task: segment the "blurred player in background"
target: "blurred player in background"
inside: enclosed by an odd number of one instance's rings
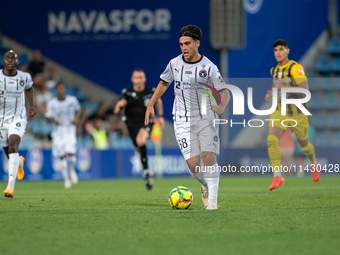
[[[148,169],[146,141],[150,136],[153,125],[153,119],[146,126],[144,123],[144,118],[147,105],[155,90],[156,89],[145,86],[146,76],[142,68],[138,68],[133,70],[131,79],[133,86],[122,90],[121,99],[117,103],[113,112],[116,114],[120,113],[121,108],[125,108],[125,120],[129,133],[134,145],[140,156],[143,167],[143,177],[145,180],[147,189],[151,191],[153,184],[153,173]],[[159,98],[155,103],[161,128],[164,129],[163,103]]]
[[[224,90],[220,92],[222,105],[213,105],[209,97],[209,106],[206,110],[206,115],[201,113],[202,98],[204,93],[196,84],[199,82],[213,86],[214,79],[224,84],[224,82],[217,67],[207,58],[199,53],[198,50],[200,43],[202,32],[197,26],[189,25],[182,28],[179,34],[179,42],[182,54],[171,60],[160,77],[160,81],[156,90],[148,105],[145,117],[145,124],[148,125],[150,115],[154,116],[153,106],[164,93],[173,81],[175,82],[174,90],[175,92],[175,99],[173,109],[175,134],[178,144],[187,163],[192,176],[198,180],[201,184],[202,199],[206,209],[211,210],[217,209],[217,199],[220,173],[217,171],[218,167],[216,158],[219,153],[220,144],[219,139],[218,126],[214,127],[213,120],[223,113],[229,102],[230,96],[228,91]],[[217,172],[206,174],[201,165],[201,156],[204,165]]]
[[[21,155],[19,158],[18,148],[25,131],[27,123],[25,100],[25,94],[30,104],[29,116],[33,117],[36,113],[34,106],[34,90],[32,86],[33,84],[30,74],[17,70],[16,68],[19,64],[18,57],[16,53],[12,50],[5,53],[3,59],[3,64],[4,68],[0,74],[0,139],[5,153],[9,161],[8,165],[9,169],[9,175],[7,188],[3,191],[3,196],[13,198],[16,177],[20,180],[24,177],[23,165],[25,160]]]
[[[268,133],[268,152],[270,161],[273,168],[274,177],[272,183],[269,188],[269,190],[275,189],[285,181],[280,170],[281,164],[281,155],[278,141],[282,134],[286,131],[287,127],[283,126],[281,122],[286,119],[291,119],[296,121],[286,121],[285,124],[291,126],[291,129],[295,134],[301,149],[305,154],[313,165],[311,165],[311,172],[312,178],[316,183],[320,177],[320,172],[316,164],[315,152],[314,147],[308,140],[308,126],[309,128],[308,116],[301,112],[301,110],[294,105],[290,104],[287,104],[286,115],[281,115],[281,88],[286,87],[296,87],[308,89],[307,78],[301,65],[294,61],[288,59],[288,55],[290,51],[288,44],[285,40],[279,39],[273,43],[274,55],[278,65],[272,68],[270,72],[273,79],[274,86],[278,88],[278,105],[276,110],[271,115],[271,119],[275,119],[278,121],[269,122]],[[288,98],[302,98],[305,94],[289,93]],[[265,101],[270,102],[272,98],[272,90],[266,92]],[[307,103],[302,105],[307,108]]]
[[[66,188],[71,188],[72,184],[76,184],[79,180],[75,171],[76,157],[75,155],[77,147],[76,130],[76,126],[79,120],[80,114],[80,106],[77,97],[66,95],[66,88],[64,82],[58,82],[55,88],[57,97],[53,98],[48,102],[45,116],[48,122],[51,122],[55,124],[52,134],[52,152],[54,156],[59,157],[61,168],[61,172],[65,181],[64,186]],[[67,163],[66,157],[67,155],[68,161]]]

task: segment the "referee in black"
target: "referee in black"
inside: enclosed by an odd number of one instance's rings
[[[133,69],[131,80],[133,85],[122,90],[121,97],[115,106],[114,113],[118,115],[122,108],[125,108],[125,115],[124,117],[129,133],[134,145],[140,156],[143,167],[143,177],[146,183],[147,190],[151,190],[153,185],[153,173],[148,169],[147,156],[147,150],[145,144],[151,133],[153,124],[153,119],[146,127],[144,123],[146,107],[156,88],[145,87],[146,78],[144,70],[140,68]],[[162,129],[164,129],[163,102],[159,98],[155,105],[158,115],[160,125]]]

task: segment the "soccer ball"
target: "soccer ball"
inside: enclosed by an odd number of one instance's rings
[[[193,199],[193,196],[191,191],[187,188],[183,186],[179,186],[175,188],[169,193],[168,201],[169,201],[171,207],[175,209],[188,209],[192,203]]]

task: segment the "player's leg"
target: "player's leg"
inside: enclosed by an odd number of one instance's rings
[[[174,129],[177,142],[185,160],[187,162],[190,174],[198,181],[200,182],[201,186],[201,192],[203,204],[206,206],[208,202],[208,191],[207,182],[205,178],[205,170],[203,165],[201,164],[200,153],[198,138],[193,129],[194,128],[190,126],[190,122],[174,122]]]
[[[219,168],[217,162],[217,156],[220,151],[220,146],[219,131],[218,126],[214,126],[210,120],[203,120],[198,122],[198,138],[200,142],[201,153],[204,166],[205,166],[205,177],[207,182],[208,190],[209,190],[208,203],[206,209],[217,209],[217,202],[219,183],[220,175]]]
[[[65,144],[65,151],[67,155],[69,175],[71,180],[72,184],[77,184],[78,182],[78,177],[75,170],[76,162],[76,156],[75,156],[77,148],[76,129],[75,127],[70,129],[68,134],[66,135],[67,139],[66,137],[67,142]]]
[[[272,183],[269,188],[269,190],[272,190],[276,188],[284,182],[284,179],[282,178],[281,165],[281,153],[279,145],[279,139],[282,135],[285,130],[280,127],[276,126],[268,126],[268,135],[267,139],[268,145],[268,155],[273,169],[273,173],[274,177]]]
[[[75,170],[76,160],[77,160],[75,154],[71,153],[69,153],[67,154],[69,169],[69,173],[72,184],[77,184],[78,182],[78,178],[77,174]]]
[[[18,170],[19,168],[19,162],[20,160],[18,150],[19,144],[21,140],[20,136],[16,135],[10,135],[8,141],[8,160],[9,158],[8,167],[8,173],[9,175],[8,180],[8,184],[6,190],[3,192],[4,196],[13,198],[14,192],[14,188]]]
[[[67,188],[71,188],[72,185],[69,177],[68,170],[68,166],[66,158],[66,153],[65,149],[67,145],[67,140],[62,135],[58,135],[58,133],[53,133],[52,136],[52,152],[53,156],[58,157],[59,161],[60,171],[63,177],[64,181],[64,187]]]
[[[148,166],[147,153],[146,142],[150,135],[151,129],[152,129],[152,125],[148,125],[145,129],[143,125],[137,126],[128,127],[129,129],[130,136],[140,157],[141,162],[143,167],[143,179],[145,180],[146,188],[149,190],[151,190],[153,186],[153,175],[152,171],[149,170]]]
[[[8,164],[9,168],[9,172],[8,185],[3,194],[7,197],[13,197],[14,191],[15,181],[19,172],[18,180],[20,180],[24,177],[24,173],[23,168],[24,158],[19,156],[18,150],[21,139],[23,136],[26,128],[27,122],[26,120],[21,120],[17,121],[14,121],[9,125],[7,130],[8,132],[5,137],[8,137],[8,140],[5,140],[3,146],[7,149],[4,149],[9,161]]]
[[[62,174],[64,181],[64,187],[67,189],[72,187],[72,184],[69,177],[68,170],[68,166],[66,158],[66,155],[59,157],[60,165],[61,174]]]
[[[135,142],[140,153],[141,162],[143,166],[144,171],[148,169],[147,153],[146,142],[150,135],[149,135],[148,131],[144,128],[140,128],[138,132],[136,137]]]
[[[300,148],[305,154],[309,160],[312,165],[311,168],[311,173],[313,181],[317,182],[319,180],[320,176],[320,171],[317,166],[315,152],[314,146],[310,143],[309,144],[308,135],[308,127],[309,129],[308,117],[305,115],[301,115],[297,120],[298,124],[294,127],[292,127],[292,132],[293,130],[297,138]]]

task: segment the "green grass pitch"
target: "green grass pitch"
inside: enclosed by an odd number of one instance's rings
[[[191,178],[156,179],[154,190],[147,191],[142,180],[82,181],[69,190],[64,190],[62,182],[47,181],[43,182],[17,182],[14,199],[0,198],[0,254],[20,255],[31,254],[155,254],[250,254],[254,255],[259,254],[340,254],[340,178],[321,178],[318,183],[314,183],[311,178],[287,178],[285,184],[273,191],[267,191],[271,182],[271,178],[222,178],[220,182],[219,199],[219,209],[215,211],[202,210],[202,203],[200,195],[200,186],[197,181]],[[167,196],[171,189],[180,185],[186,186],[193,192],[194,200],[190,210],[175,210],[168,205]],[[0,182],[4,190],[6,182]]]

